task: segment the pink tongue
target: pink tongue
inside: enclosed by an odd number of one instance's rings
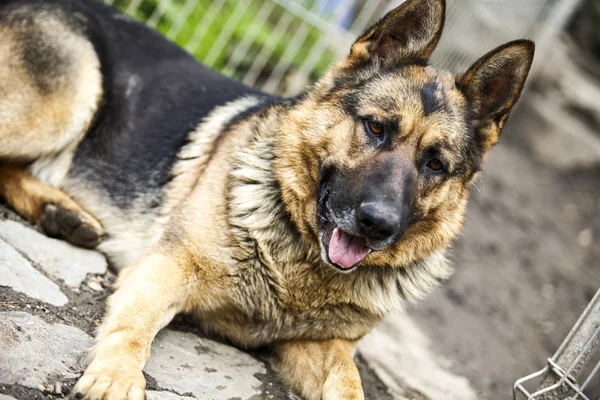
[[[353,236],[344,232],[336,227],[332,234],[329,245],[329,257],[332,262],[343,268],[347,269],[359,262],[370,252],[369,248],[365,246],[365,242],[363,238]]]

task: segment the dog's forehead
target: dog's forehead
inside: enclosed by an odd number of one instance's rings
[[[357,106],[367,108],[378,107],[381,112],[394,114],[408,111],[416,113],[421,113],[426,117],[437,111],[450,113],[461,103],[455,83],[455,74],[447,71],[437,70],[430,66],[412,66],[375,76],[363,85],[357,100]]]
[[[448,71],[436,69],[430,66],[410,66],[398,70],[375,76],[356,91],[356,99],[357,111],[364,116],[371,116],[385,120],[397,121],[403,132],[412,135],[417,134],[421,137],[420,142],[425,146],[443,142],[452,147],[462,147],[467,129],[465,108],[466,104],[464,96],[456,86],[456,75]]]
[[[431,66],[426,66],[423,70],[424,75],[428,78],[429,81],[434,81],[440,88],[442,90],[446,92],[456,90],[456,75],[448,71],[442,70],[438,70]]]

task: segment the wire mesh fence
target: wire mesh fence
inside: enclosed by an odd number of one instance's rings
[[[587,391],[589,386],[600,378],[600,334],[600,290],[597,292],[555,354],[547,360],[547,365],[542,369],[532,374],[517,380],[513,388],[513,396],[514,400],[522,399],[533,400],[593,400]]]
[[[241,80],[245,83],[271,93],[294,95],[320,76],[331,62],[344,56],[357,36],[388,11],[403,2],[402,0],[104,0],[163,33],[167,38],[178,43],[207,65],[227,75]],[[432,60],[434,64],[457,71],[466,69],[475,59],[494,47],[509,40],[524,37],[540,41],[562,24],[576,4],[578,0],[449,0],[445,34]]]

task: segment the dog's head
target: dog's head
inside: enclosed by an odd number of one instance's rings
[[[533,59],[534,43],[524,40],[508,43],[488,53],[461,75],[437,70],[426,64],[441,36],[445,17],[445,0],[409,0],[388,14],[359,38],[352,46],[349,55],[334,67],[319,81],[314,90],[289,113],[280,146],[283,150],[277,162],[283,197],[293,218],[307,239],[319,244],[323,261],[347,272],[359,265],[404,266],[450,244],[462,226],[469,188],[489,149],[496,143],[510,111],[521,93]]]

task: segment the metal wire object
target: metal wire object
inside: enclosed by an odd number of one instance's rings
[[[514,400],[525,398],[529,399],[550,400],[558,399],[563,400],[592,400],[585,393],[593,378],[600,379],[599,373],[600,369],[600,325],[600,289],[589,304],[557,351],[548,361],[547,365],[539,371],[517,380],[513,387],[513,396]],[[534,391],[529,391],[525,386],[536,387]],[[592,360],[598,361],[595,365]]]
[[[356,37],[388,11],[400,4],[405,0],[102,0],[108,4],[113,5],[160,31],[168,38],[178,43],[210,67],[264,91],[288,96],[297,94],[316,79],[330,63],[345,56]],[[491,49],[507,41],[520,38],[529,38],[538,42],[538,55],[543,43],[560,29],[580,0],[447,0],[448,8],[445,32],[432,60],[433,64],[458,72],[464,71],[471,63]]]

